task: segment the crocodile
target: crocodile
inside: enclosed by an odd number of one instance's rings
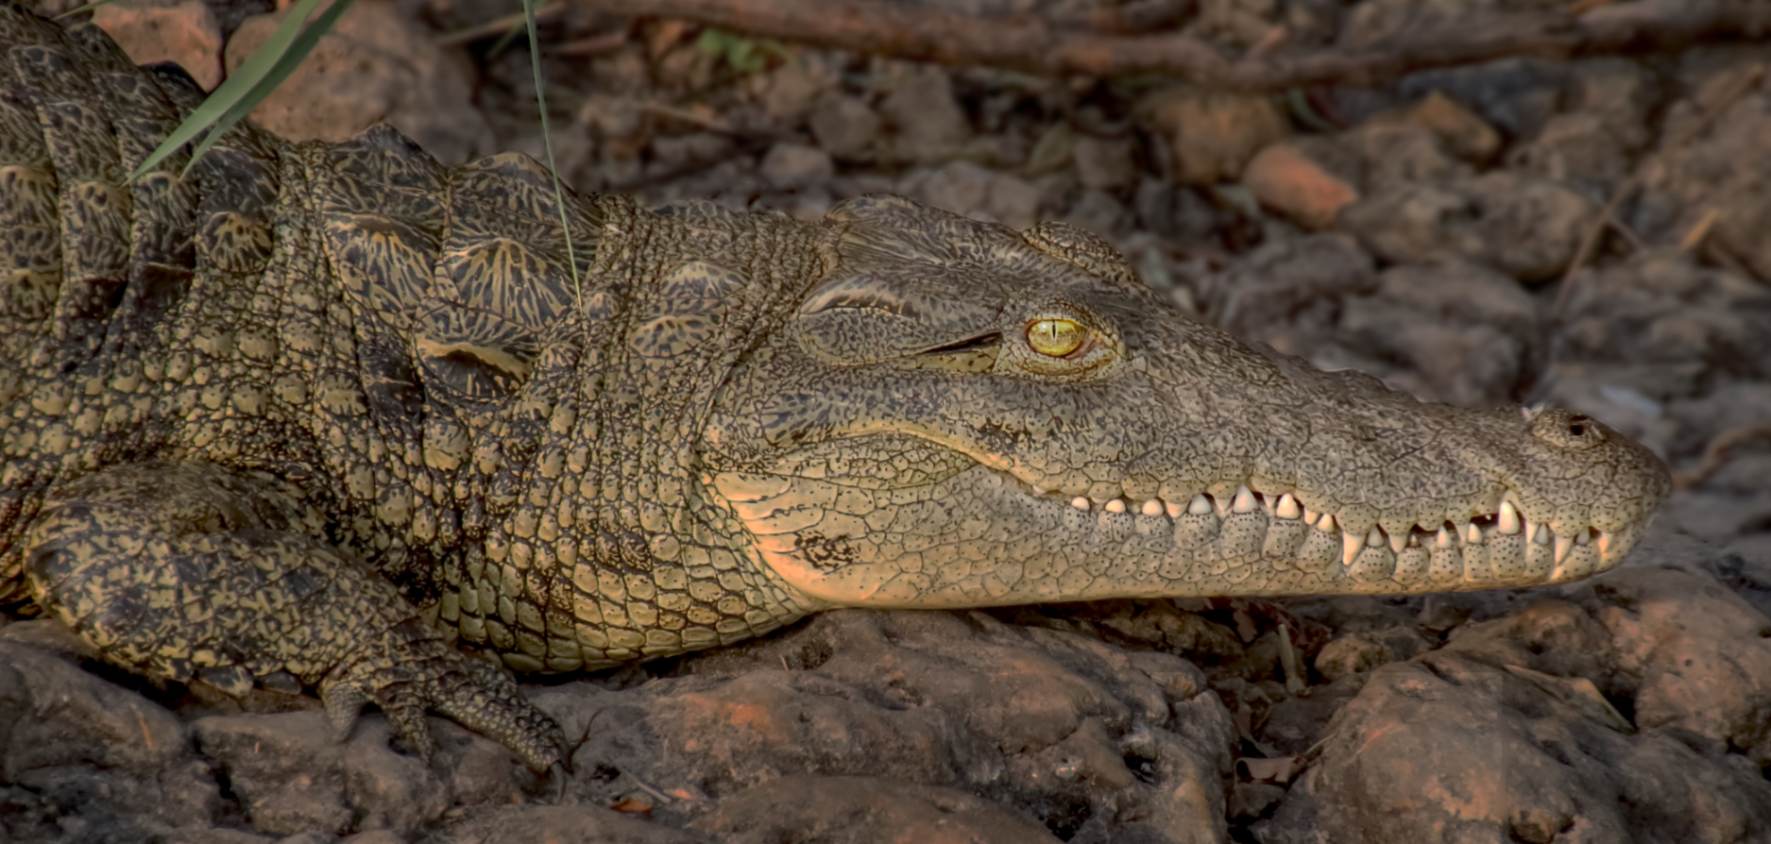
[[[0,606],[62,620],[104,661],[145,676],[246,694],[256,687],[318,695],[339,738],[373,702],[417,753],[434,748],[425,719],[432,710],[503,743],[538,771],[566,761],[561,729],[520,694],[511,675],[587,670],[739,642],[830,607],[945,608],[1133,597],[1414,593],[1564,583],[1620,564],[1670,489],[1667,468],[1647,449],[1591,417],[1558,408],[1469,409],[1421,402],[1356,371],[1328,372],[1200,323],[1148,288],[1104,239],[1060,222],[1011,230],[880,194],[847,198],[816,222],[689,201],[649,209],[626,197],[557,194],[545,167],[515,154],[445,168],[386,126],[341,143],[290,143],[241,123],[193,162],[187,149],[138,178],[130,174],[201,99],[201,90],[175,66],[136,67],[92,24],[59,25],[0,4]]]

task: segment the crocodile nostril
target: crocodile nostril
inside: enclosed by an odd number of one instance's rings
[[[1569,430],[1571,434],[1578,437],[1584,435],[1585,431],[1585,426],[1581,424],[1577,423],[1570,426]]]

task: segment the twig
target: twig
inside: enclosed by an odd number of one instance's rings
[[[1621,204],[1641,187],[1648,175],[1669,156],[1693,140],[1739,99],[1757,86],[1766,71],[1764,65],[1758,64],[1751,67],[1730,84],[1702,113],[1659,149],[1643,160],[1625,181],[1620,184],[1600,213],[1588,226],[1567,269],[1564,273],[1545,330],[1552,330],[1561,323],[1578,274],[1591,259],[1604,230],[1609,226]]]
[[[1231,57],[1204,40],[1179,32],[1121,35],[1066,26],[1034,15],[980,16],[955,13],[936,8],[913,8],[875,0],[649,0],[643,7],[646,16],[687,19],[741,34],[949,64],[984,65],[1046,75],[1118,76],[1149,73],[1171,75],[1216,88],[1268,93],[1302,85],[1371,85],[1419,70],[1477,63],[1508,56],[1572,57],[1671,47],[1728,37],[1756,38],[1771,31],[1771,2],[1714,0],[1692,4],[1620,3],[1577,16],[1564,11],[1495,13],[1428,30],[1416,30],[1357,49],[1330,48],[1284,55]],[[597,11],[635,15],[633,0],[574,0]]]
[[[494,36],[502,35],[525,25],[526,19],[523,13],[519,12],[440,36],[436,41],[443,46],[455,46]],[[564,11],[566,7],[566,2],[552,2],[538,10],[535,15],[538,20],[550,17]]]
[[[554,55],[591,56],[612,52],[629,42],[629,33],[624,29],[575,40],[561,45],[553,50]]]
[[[1061,29],[1084,30],[1100,34],[1131,34],[1172,27],[1182,21],[1194,8],[1193,0],[1135,0],[1117,8],[1098,8],[1079,13],[1061,13],[1053,18],[1052,25]]]
[[[1713,207],[1706,210],[1697,223],[1693,225],[1681,239],[1679,247],[1679,251],[1688,253],[1696,251],[1704,242],[1716,223],[1720,220],[1721,214],[1719,209]]]
[[[1289,694],[1298,695],[1307,689],[1307,683],[1304,678],[1301,661],[1293,644],[1289,625],[1281,621],[1278,626],[1281,665],[1285,675],[1285,686]]]
[[[689,110],[662,103],[647,101],[639,105],[641,110],[669,119],[691,124],[711,133],[741,140],[751,140],[760,139],[777,142],[804,142],[801,138],[790,134],[765,130],[755,130],[736,127],[716,117],[701,115]]]
[[[1673,484],[1676,489],[1689,489],[1701,484],[1727,462],[1730,450],[1754,439],[1771,439],[1771,425],[1745,425],[1720,432],[1709,441],[1697,466],[1691,469],[1674,473]]]

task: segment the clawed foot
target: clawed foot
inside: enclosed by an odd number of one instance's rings
[[[565,770],[567,747],[563,733],[553,719],[530,704],[510,678],[499,667],[468,657],[442,641],[434,631],[415,620],[388,631],[386,647],[364,649],[369,652],[331,671],[318,688],[336,739],[347,739],[364,704],[374,702],[385,712],[397,735],[415,752],[428,760],[437,748],[424,715],[433,710],[511,749],[533,770],[541,774],[555,768]]]

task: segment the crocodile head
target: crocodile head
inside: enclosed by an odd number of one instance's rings
[[[1145,288],[1109,246],[1078,230],[1051,223],[1020,233],[885,197],[863,197],[831,212],[836,267],[803,297],[788,328],[739,363],[702,440],[704,481],[748,530],[761,561],[810,597],[832,605],[943,607],[1138,596],[1418,592],[1526,585],[1572,580],[1619,564],[1670,489],[1666,468],[1649,450],[1588,417],[1562,410],[1470,409],[1420,402],[1360,373],[1327,372],[1200,324]]]

